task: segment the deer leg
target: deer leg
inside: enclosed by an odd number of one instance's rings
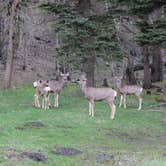
[[[37,107],[36,98],[36,93],[34,96],[34,106]]]
[[[50,106],[51,106],[50,101],[50,94],[48,94],[47,98],[47,102],[48,106],[47,104],[48,110]]]
[[[126,108],[126,96],[125,94],[123,100],[124,104],[124,108]]]
[[[34,96],[35,100],[35,107],[36,107],[40,108],[39,97],[39,96],[35,94],[35,98]]]
[[[46,94],[45,99],[45,110],[48,109],[48,96]]]
[[[47,107],[48,110],[49,108],[49,94],[46,99]]]
[[[90,100],[89,103],[89,116],[91,116],[92,104]]]
[[[48,106],[51,107],[50,96],[49,94],[48,97]]]
[[[123,95],[121,95],[120,98],[120,102],[119,107],[121,107],[123,100]]]
[[[92,101],[91,105],[92,103],[91,110],[91,116],[94,117],[94,101]]]
[[[48,108],[48,96],[46,94],[45,99],[45,110],[49,109]]]
[[[49,101],[48,98],[49,100],[49,95],[47,94],[45,94],[44,97],[44,108],[45,110],[49,109]]]
[[[57,96],[56,102],[57,100],[57,107],[59,107],[59,95],[57,94],[56,98]]]
[[[111,108],[111,113],[110,118],[113,119],[114,119],[116,110],[116,107],[114,103],[112,102],[109,103],[109,104]]]
[[[54,107],[57,107],[57,95],[58,94],[54,93]]]
[[[44,100],[44,108],[46,111],[46,96],[44,94],[43,98]]]
[[[34,103],[35,107],[40,107],[38,106],[38,102],[37,99],[38,97],[35,93],[34,98]]]
[[[138,111],[141,110],[142,106],[142,99],[143,98],[139,97],[139,104]]]
[[[41,107],[40,104],[39,100],[39,96],[37,96],[37,104],[39,108]]]
[[[45,109],[45,96],[43,94],[42,103],[42,109]]]

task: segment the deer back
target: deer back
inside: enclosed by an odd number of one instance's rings
[[[85,93],[85,95],[88,99],[89,98],[96,100],[106,100],[113,101],[117,94],[118,93],[114,90],[110,88],[96,88],[91,87],[87,88],[87,89]]]
[[[140,95],[142,92],[143,88],[141,86],[137,85],[123,85],[125,86],[121,87],[120,92],[126,94],[135,94]]]

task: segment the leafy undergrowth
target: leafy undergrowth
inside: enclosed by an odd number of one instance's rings
[[[117,108],[116,116],[115,120],[109,120],[110,111],[109,107],[105,102],[95,103],[95,118],[88,117],[88,103],[86,99],[84,99],[78,87],[74,86],[70,86],[63,91],[60,95],[59,99],[60,107],[47,110],[33,108],[33,100],[34,90],[28,87],[20,89],[10,90],[0,90],[0,165],[5,166],[23,166],[47,165],[50,166],[94,166],[98,165],[109,166],[164,166],[166,163],[165,156],[166,158],[166,149],[165,145],[166,137],[166,116],[165,109],[155,108],[154,110],[152,106],[158,104],[155,95],[149,95],[144,94],[143,99],[143,107],[142,111],[137,111],[137,100],[133,97],[127,97],[127,109]],[[117,106],[119,102],[117,98],[116,102]]]

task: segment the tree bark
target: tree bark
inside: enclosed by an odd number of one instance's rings
[[[91,0],[79,0],[78,5],[80,13],[84,15],[84,16],[89,14],[90,10],[91,2]]]
[[[87,80],[87,86],[94,86],[95,84],[94,78],[95,66],[96,59],[95,56],[92,56],[84,58],[83,63],[83,70],[86,74]],[[84,16],[84,17],[89,16],[91,10],[90,6],[91,8],[91,0],[79,0],[78,2],[78,6],[80,14]]]
[[[141,64],[137,64],[139,65],[135,65],[133,68],[134,71],[139,71],[144,69],[144,66]],[[153,67],[152,62],[149,66],[151,69],[151,71]],[[163,62],[163,66],[166,66],[166,62]],[[162,73],[163,73],[163,72],[162,71]],[[163,78],[163,75],[162,76]]]
[[[154,82],[161,81],[163,80],[162,65],[162,59],[161,50],[159,46],[154,46],[153,54],[152,59],[152,67],[151,74],[153,83]]]
[[[15,0],[12,2],[10,18],[9,26],[10,24],[9,31],[9,41],[7,51],[7,59],[6,68],[4,82],[4,88],[7,89],[11,88],[12,76],[13,72],[13,68],[14,52],[14,34],[15,22],[16,10],[18,5],[20,1],[21,0]]]
[[[136,84],[137,83],[136,80],[134,73],[134,66],[132,57],[129,57],[128,60],[128,65],[126,71],[126,80],[127,84]]]
[[[144,82],[143,87],[146,89],[150,89],[152,85],[151,80],[151,74],[150,69],[149,58],[148,47],[149,46],[145,45],[142,47],[142,51],[144,62]]]
[[[86,74],[87,80],[87,86],[93,87],[94,86],[95,86],[94,76],[95,68],[95,64],[96,60],[95,56],[90,57],[86,58],[84,60],[83,66],[83,70]]]

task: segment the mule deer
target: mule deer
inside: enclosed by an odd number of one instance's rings
[[[47,109],[49,108],[49,97],[50,87],[48,85],[48,81],[42,80],[38,80],[34,82],[33,81],[33,85],[35,89],[34,102],[34,106],[40,108],[40,106],[39,97],[41,96],[43,97],[42,104],[42,108]]]
[[[61,78],[59,81],[52,81],[52,80],[48,83],[50,88],[50,92],[54,93],[54,106],[57,107],[59,106],[59,94],[62,89],[66,86],[67,86],[69,73],[63,74],[62,73],[60,74]]]
[[[86,86],[87,80],[85,76],[83,74],[80,79],[76,81],[81,85],[81,89],[85,96],[89,101],[89,115],[93,117],[94,117],[94,101],[101,101],[105,100],[108,103],[112,110],[110,117],[112,119],[114,119],[116,110],[116,105],[115,107],[114,101],[117,95],[117,92],[114,90],[110,88],[100,88],[88,87]]]
[[[141,97],[143,89],[140,85],[126,85],[124,82],[123,77],[115,77],[115,81],[116,85],[119,90],[120,94],[121,94],[119,107],[121,107],[122,103],[124,104],[124,108],[126,108],[126,95],[129,95],[133,94],[138,98],[139,102],[138,110],[141,110],[142,106],[142,97]]]

